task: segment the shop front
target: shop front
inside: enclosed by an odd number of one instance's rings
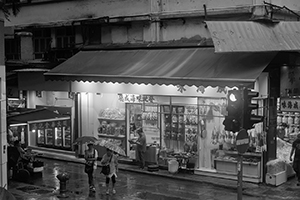
[[[8,117],[8,127],[11,132],[16,139],[20,140],[21,144],[26,147],[30,146],[32,148],[40,147],[45,148],[66,150],[71,151],[72,149],[71,119],[69,115],[59,114],[68,108],[50,107],[37,106],[37,108],[29,111],[18,114],[13,115]],[[53,111],[56,110],[56,112]]]
[[[265,67],[274,59],[275,53],[253,53],[215,54],[213,48],[192,48],[188,49],[158,49],[115,51],[87,51],[81,52],[46,74],[46,80],[67,81],[71,84],[71,92],[74,92],[78,102],[78,125],[79,135],[91,135],[116,142],[125,150],[130,160],[136,160],[135,147],[127,141],[138,136],[134,133],[137,127],[142,127],[146,135],[147,144],[146,161],[150,163],[156,163],[163,167],[167,167],[171,160],[176,160],[181,170],[192,169],[196,174],[207,173],[212,175],[235,179],[237,168],[236,164],[235,133],[225,131],[222,123],[226,115],[227,91],[233,88],[250,87],[259,92],[265,83],[260,76]],[[262,182],[262,152],[265,148],[265,141],[264,122],[249,131],[252,140],[249,150],[246,154],[244,165],[246,170],[244,175],[247,180],[254,182]],[[264,112],[266,106],[263,98],[258,99],[261,108],[259,112]],[[104,149],[99,149],[99,156],[104,154]],[[85,147],[83,145],[81,153]]]

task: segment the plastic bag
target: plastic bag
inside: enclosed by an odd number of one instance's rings
[[[274,159],[276,160],[272,160],[268,162],[267,163],[267,173],[272,174],[277,174],[281,172],[286,171],[286,162],[283,162],[285,161],[278,159]]]

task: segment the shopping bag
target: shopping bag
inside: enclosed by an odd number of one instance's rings
[[[102,172],[104,175],[108,175],[110,172],[110,166],[108,165],[104,165],[106,166],[102,166],[101,174]]]
[[[85,173],[89,173],[93,171],[93,165],[85,164],[85,170],[84,168]]]

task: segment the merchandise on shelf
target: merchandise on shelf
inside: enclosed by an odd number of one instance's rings
[[[121,120],[125,120],[125,111],[121,110],[117,108],[105,108],[107,109],[102,109],[99,114],[99,118],[102,119],[112,119]]]
[[[121,121],[117,122],[114,120],[112,121],[108,119],[101,119],[100,122],[101,123],[98,129],[98,133],[101,134],[115,136],[125,136],[125,121]]]
[[[294,136],[300,133],[300,123],[299,125],[300,118],[300,114],[297,112],[282,112],[278,111],[277,118],[277,130],[278,136],[282,139],[293,141],[294,140]]]

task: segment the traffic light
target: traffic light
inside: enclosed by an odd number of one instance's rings
[[[252,110],[258,109],[258,107],[259,107],[257,103],[252,103],[252,98],[257,97],[258,97],[258,92],[255,92],[248,89],[244,89],[243,91],[244,107],[243,126],[243,128],[247,130],[250,129],[254,128],[254,124],[258,123],[263,121],[263,116],[260,116],[252,114]]]
[[[223,122],[224,127],[225,125],[225,130],[228,131],[236,132],[239,131],[242,124],[243,110],[243,94],[241,90],[237,90],[235,89],[233,90],[229,90],[228,93],[228,100],[227,111],[228,113],[226,117],[225,115],[225,119]]]

